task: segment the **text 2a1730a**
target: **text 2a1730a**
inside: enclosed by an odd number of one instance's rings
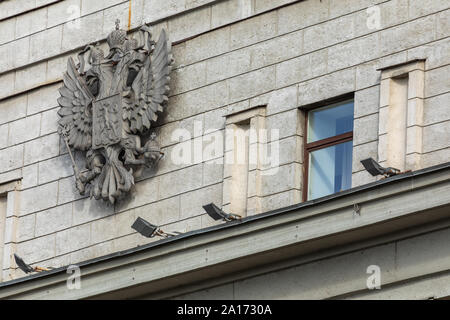
[[[272,311],[270,305],[246,304],[222,304],[215,306],[191,306],[187,304],[182,305],[184,306],[177,306],[177,315],[198,316],[203,316],[204,318],[208,318],[215,315],[221,316],[234,315],[272,315]]]
[[[271,309],[269,305],[258,305],[245,304],[241,305],[222,305],[221,308],[221,314],[224,315],[271,315],[272,313]]]

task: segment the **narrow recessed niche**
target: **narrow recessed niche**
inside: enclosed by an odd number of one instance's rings
[[[380,101],[379,118],[379,134],[378,157],[381,165],[390,167],[394,167],[402,171],[409,170],[417,170],[422,168],[422,136],[423,114],[424,82],[424,60],[416,60],[407,63],[381,69]]]

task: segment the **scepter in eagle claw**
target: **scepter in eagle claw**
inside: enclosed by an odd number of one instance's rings
[[[66,124],[62,129],[61,132],[72,163],[72,166],[74,173],[76,181],[76,186],[78,190],[79,190],[81,194],[84,194],[85,186],[81,179],[80,171],[74,159],[70,146],[69,147],[68,136],[69,131]]]

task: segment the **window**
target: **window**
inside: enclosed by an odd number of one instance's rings
[[[353,133],[353,116],[354,104],[352,99],[314,109],[308,112],[307,117],[307,128],[305,148],[305,186],[303,195],[305,200],[310,200],[351,188]]]

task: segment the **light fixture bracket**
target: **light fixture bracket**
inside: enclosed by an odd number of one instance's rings
[[[213,203],[209,203],[209,204],[203,206],[204,209],[209,216],[215,220],[223,220],[229,222],[227,221],[239,220],[243,218],[239,215],[230,213],[230,214],[226,213]]]

